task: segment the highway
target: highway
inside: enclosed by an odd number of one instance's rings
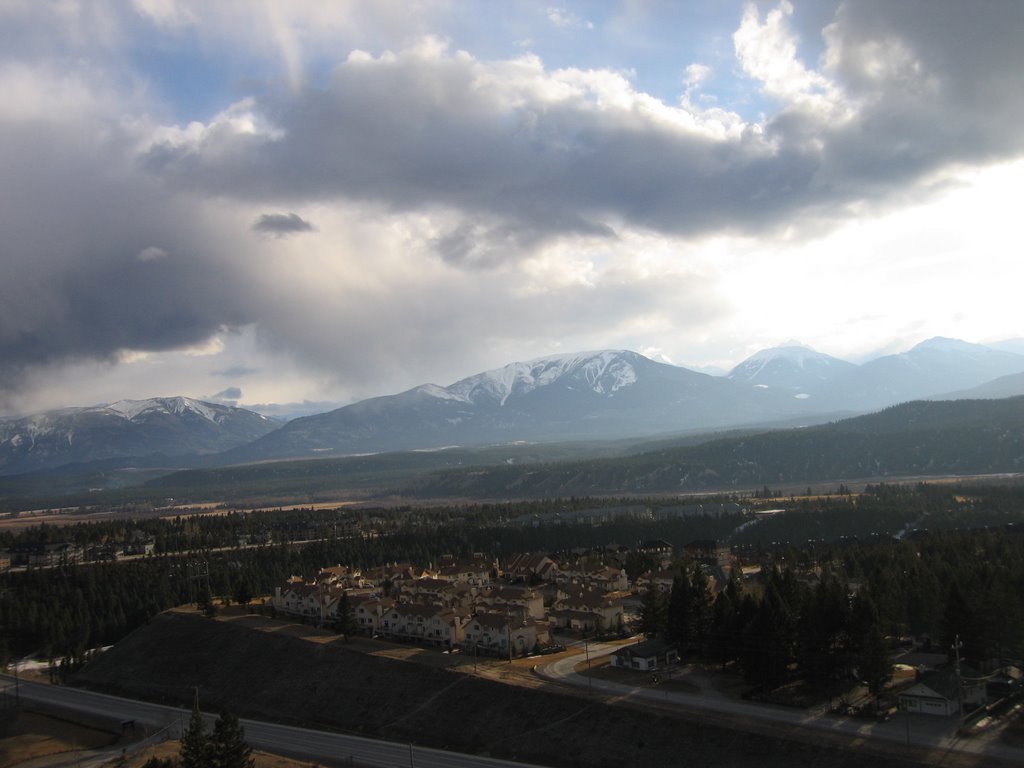
[[[684,668],[676,672],[675,677],[694,683],[701,689],[701,693],[687,693],[662,687],[634,686],[577,673],[574,668],[585,658],[576,654],[537,666],[534,671],[542,678],[588,689],[614,698],[627,699],[641,699],[675,711],[684,710],[706,715],[710,713],[724,716],[723,725],[731,718],[776,725],[789,731],[795,728],[808,728],[853,738],[887,741],[895,745],[912,745],[942,753],[951,752],[987,757],[1024,765],[1024,749],[1016,748],[1001,742],[992,733],[968,737],[958,735],[955,719],[935,716],[898,714],[886,723],[861,718],[836,716],[826,713],[823,708],[808,710],[740,701],[718,694],[701,675],[689,676]],[[591,662],[622,648],[622,644],[589,644],[588,651]]]
[[[355,766],[398,768],[531,768],[526,764],[356,736],[293,727],[258,721],[242,719],[247,741],[252,747],[305,760],[342,764],[349,760]],[[147,735],[162,730],[172,738],[178,737],[190,718],[190,710],[128,699],[62,686],[54,686],[21,680],[18,684],[19,695],[22,699],[48,704],[75,711],[88,712],[122,722],[135,721],[137,730],[144,728]],[[11,696],[15,685],[14,677],[0,675],[0,679]],[[94,758],[97,764],[120,752],[120,748]],[[203,713],[210,731],[216,718],[215,714]],[[75,765],[88,763],[77,758]]]

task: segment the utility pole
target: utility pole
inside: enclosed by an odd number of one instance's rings
[[[507,610],[506,615],[507,623],[506,621],[509,662],[511,665],[513,658],[512,653],[511,630],[511,614]]]
[[[593,691],[591,670],[588,640],[584,638],[585,653],[587,665],[588,693],[588,695],[592,695]]]
[[[959,638],[959,634],[955,634],[953,649],[955,654],[955,670],[957,681],[957,688],[959,709],[960,723],[962,727],[965,715],[964,708],[963,683],[961,670],[960,651],[962,644]]]
[[[323,627],[325,622],[324,611],[324,607],[323,588],[324,586],[323,581],[318,581],[318,598],[320,613],[320,626]]]
[[[194,592],[194,581],[205,581],[206,589],[206,593],[212,598],[210,591],[210,587],[209,566],[208,561],[204,560],[190,560],[186,562],[187,572],[187,577],[189,584],[189,593],[190,603],[196,602],[198,609],[198,597]]]

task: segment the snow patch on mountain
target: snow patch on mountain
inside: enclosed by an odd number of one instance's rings
[[[737,366],[728,374],[728,378],[735,378],[741,375],[748,380],[754,379],[767,366],[777,360],[783,360],[800,369],[805,368],[809,362],[827,361],[828,357],[809,348],[802,346],[785,346],[762,350],[749,357]]]
[[[934,337],[916,344],[909,353],[930,351],[934,352],[955,353],[967,353],[988,349],[982,345],[976,344],[946,337]]]
[[[470,402],[468,398],[463,395],[453,392],[446,388],[433,384],[426,384],[417,387],[412,391],[439,399],[463,402]]]
[[[503,407],[512,396],[521,396],[564,379],[570,379],[581,382],[598,394],[610,395],[637,382],[637,372],[628,359],[631,353],[611,350],[539,358],[524,362],[517,362],[461,380],[446,388],[448,396],[468,402],[495,401]]]
[[[185,396],[142,400],[123,400],[107,405],[65,408],[12,420],[0,421],[0,475],[13,474],[77,462],[150,455],[162,453],[171,456],[219,452],[259,438],[274,428],[276,424],[268,417],[244,409],[203,402]]]
[[[987,346],[944,337],[934,337],[916,345],[903,356],[919,364],[923,359],[932,362],[948,360],[954,360],[961,364],[963,360],[979,361],[1001,358],[1011,360],[1015,353],[1000,350]]]
[[[154,412],[162,412],[178,415],[190,412],[214,423],[218,422],[222,414],[207,404],[190,398],[180,396],[169,398],[154,398],[142,400],[121,400],[101,408],[119,414],[130,421],[134,421],[143,414]]]
[[[855,368],[852,364],[804,346],[782,346],[759,351],[745,360],[734,368],[726,377],[732,380],[749,383],[768,383],[773,386],[796,387],[816,385]]]

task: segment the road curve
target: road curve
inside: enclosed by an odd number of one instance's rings
[[[351,758],[355,765],[392,768],[403,766],[414,768],[540,768],[527,764],[362,737],[300,728],[246,719],[241,719],[247,742],[253,747],[306,760],[319,760],[337,763]],[[123,722],[133,720],[138,728],[145,726],[148,733],[164,729],[175,739],[187,724],[191,712],[185,709],[117,697],[80,689],[24,681],[16,682],[12,676],[0,675],[0,680],[11,696],[16,684],[20,698],[102,716]],[[208,725],[211,729],[216,715],[203,713]]]
[[[789,728],[809,728],[849,737],[876,739],[899,745],[910,745],[943,752],[958,752],[1024,764],[1024,750],[1000,742],[992,735],[964,737],[957,734],[956,722],[951,719],[925,715],[898,715],[886,723],[859,718],[834,716],[821,709],[805,710],[766,704],[755,704],[715,695],[674,691],[663,688],[630,685],[579,674],[574,670],[585,658],[579,654],[538,665],[535,669],[537,675],[548,680],[585,688],[616,698],[627,699],[643,699],[676,711],[683,710],[701,714],[712,713],[757,721]],[[588,645],[589,659],[594,661],[621,648],[621,644],[595,644]],[[681,670],[674,675],[682,677]]]

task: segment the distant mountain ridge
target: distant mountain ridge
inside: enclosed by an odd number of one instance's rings
[[[726,377],[710,376],[652,360],[629,350],[603,350],[545,357],[476,374],[444,387],[428,383],[396,395],[374,398],[318,415],[298,419],[252,444],[228,452],[221,458],[231,463],[288,458],[475,445],[506,442],[625,438],[774,423],[801,417],[811,424],[935,395],[959,387],[975,386],[1003,375],[1024,371],[1024,356],[952,339],[938,338],[925,341],[904,353],[884,357],[859,366],[796,344],[758,352],[733,369]]]
[[[1024,354],[938,337],[921,343],[906,352],[881,357],[859,366],[796,344],[763,350],[743,361],[726,376],[712,376],[654,360],[629,350],[604,350],[547,356],[478,373],[446,386],[423,384],[402,393],[373,398],[322,413],[299,417],[283,425],[253,412],[181,397],[119,402],[90,408],[73,408],[0,423],[0,474],[8,475],[65,466],[75,471],[97,461],[124,465],[129,458],[152,457],[146,466],[164,466],[162,457],[193,457],[174,461],[175,466],[220,466],[257,461],[529,442],[555,442],[644,438],[735,428],[757,428],[784,423],[808,426],[909,401],[942,397],[951,392],[1006,392],[1013,395],[1024,372]]]
[[[277,428],[279,423],[248,410],[182,397],[124,400],[104,405],[62,409],[12,420],[0,421],[0,474],[7,475],[30,472],[80,462],[92,462],[115,458],[143,457],[154,454],[170,456],[212,454],[252,441]]]
[[[446,387],[426,384],[396,395],[370,399],[320,415],[296,419],[250,445],[225,453],[224,460],[237,462],[316,455],[341,455],[362,452],[425,449],[456,445],[477,445],[496,442],[602,439],[700,429],[789,418],[809,411],[804,404],[787,393],[759,391],[729,380],[654,361],[629,350],[607,350],[543,358],[510,365],[465,378]]]
[[[920,343],[907,352],[884,356],[865,363],[838,382],[828,395],[830,404],[842,402],[852,409],[864,412],[886,407],[895,403],[924,398],[951,391],[971,388],[1000,377],[1024,371],[1024,356],[1010,352],[948,338],[937,337]]]
[[[1003,376],[972,388],[955,392],[947,393],[929,398],[936,400],[981,399],[1000,399],[1020,396],[1024,395],[1024,373]]]

